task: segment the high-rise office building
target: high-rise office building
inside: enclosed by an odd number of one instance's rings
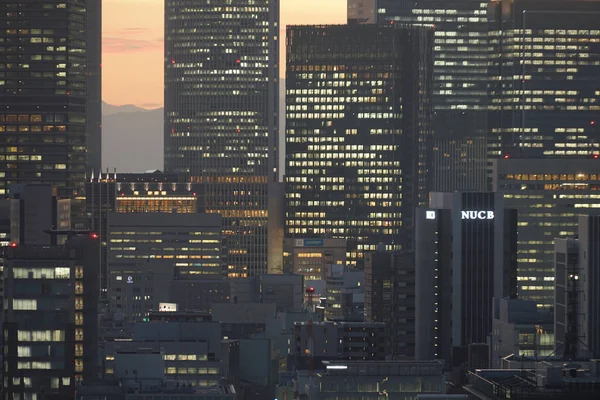
[[[600,284],[600,215],[592,216],[579,216],[578,239],[569,238],[555,239],[555,278],[556,282],[555,319],[556,350],[557,354],[562,354],[564,359],[595,358],[600,357],[600,295],[598,291]]]
[[[347,238],[347,264],[362,268],[364,252],[374,251],[378,243],[383,242],[388,250],[398,250],[412,247],[413,215],[415,207],[426,202],[426,148],[430,133],[431,104],[430,100],[433,30],[425,27],[363,25],[306,26],[288,26],[287,34],[286,113],[286,238]]]
[[[269,187],[276,182],[278,174],[278,90],[279,0],[257,0],[250,3],[246,0],[232,0],[225,3],[193,0],[165,0],[165,171],[181,174],[188,181],[202,183],[205,188],[205,208],[207,213],[219,213],[223,216],[224,232],[229,236],[229,277],[244,277],[267,272],[268,247],[276,244],[269,243],[267,220],[272,201],[279,200],[278,196],[269,196]]]
[[[519,234],[518,239],[518,298],[536,302],[539,307],[551,309],[554,305],[554,246],[553,241],[555,237],[574,237],[577,233],[578,215],[600,207],[600,160],[594,159],[518,158],[494,159],[492,179],[494,191],[502,193],[506,207],[518,211]]]
[[[493,307],[493,298],[516,298],[517,266],[516,254],[517,236],[517,214],[515,210],[504,209],[502,194],[496,193],[432,193],[431,208],[417,209],[416,280],[416,358],[421,360],[437,358],[445,360],[449,365],[456,366],[468,360],[468,347],[473,344],[486,343],[492,331]]]
[[[562,157],[587,156],[600,153],[598,117],[600,110],[600,30],[598,24],[600,13],[600,0],[502,0],[490,2],[490,105],[489,154],[493,157]]]
[[[87,84],[87,114],[86,118],[87,128],[87,169],[88,173],[92,171],[100,172],[102,167],[101,160],[101,152],[102,142],[101,138],[102,126],[101,76],[102,50],[102,0],[86,0],[86,20],[87,24],[86,28]]]
[[[86,2],[54,0],[25,2],[9,0],[0,3],[0,45],[3,50],[0,54],[0,158],[0,194],[6,194],[13,183],[49,183],[57,187],[59,197],[74,199],[72,211],[76,228],[84,224],[83,194],[87,161],[87,105],[87,49],[96,47],[88,43]],[[100,17],[89,15],[89,19]]]
[[[488,39],[487,2],[477,0],[348,0],[348,22],[373,23],[373,14],[376,23],[386,25],[400,23],[435,26],[434,53],[433,103],[434,107],[433,128],[434,138],[431,144],[430,170],[432,174],[431,190],[445,192],[460,191],[479,191],[486,190],[487,87],[488,81],[487,73]]]
[[[5,270],[6,284],[4,299],[6,307],[3,331],[4,343],[4,382],[3,399],[25,398],[47,398],[74,399],[75,387],[98,377],[97,343],[98,319],[98,285],[97,238],[81,231],[69,233],[70,239],[63,246],[11,246],[7,251]]]

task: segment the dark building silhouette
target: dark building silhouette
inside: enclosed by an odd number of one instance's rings
[[[555,279],[556,285],[555,308],[554,312],[555,322],[556,353],[563,356],[564,360],[579,359],[597,359],[600,355],[600,297],[598,290],[600,283],[600,216],[596,215],[579,216],[578,238],[555,239]]]
[[[67,232],[71,237],[64,246],[10,246],[6,251],[5,272],[6,285],[3,299],[6,305],[3,330],[4,346],[4,377],[6,384],[3,393],[4,399],[27,398],[73,399],[76,386],[97,378],[98,284],[98,239],[83,231]]]
[[[11,186],[10,205],[10,242],[19,245],[32,245],[47,246],[64,244],[66,235],[49,235],[44,231],[51,230],[69,230],[71,226],[71,199],[58,199],[56,188],[46,184],[23,184]]]
[[[347,262],[350,267],[362,268],[365,252],[374,251],[377,244],[383,242],[387,250],[399,250],[412,247],[413,215],[415,207],[426,202],[427,186],[426,176],[427,142],[430,136],[431,104],[430,100],[433,30],[427,27],[360,25],[334,25],[330,26],[288,26],[287,34],[286,113],[286,237],[315,239],[332,238],[347,238]]]
[[[455,193],[432,193],[431,208],[421,208],[417,210],[416,257],[416,358],[423,360],[436,358],[445,360],[448,365],[455,366],[468,362],[469,345],[487,343],[488,336],[492,334],[493,298],[516,298],[517,268],[516,250],[517,240],[517,215],[515,210],[504,209],[502,195],[497,193]]]
[[[598,40],[598,19],[600,15],[600,1],[522,0],[503,0],[490,3],[490,99],[489,156],[494,157],[525,157],[529,158],[552,157],[587,157],[600,154],[598,118],[600,111],[600,44]]]
[[[86,21],[87,25],[86,29],[87,83],[87,153],[87,172],[93,171],[100,172],[102,167],[102,160],[101,156],[102,144],[102,115],[101,80],[102,46],[102,0],[86,0]]]
[[[365,301],[365,320],[372,322],[384,322],[386,329],[386,346],[396,359],[415,360],[415,256],[414,252],[391,252],[380,251],[365,254],[365,289],[364,293]]]
[[[83,193],[87,162],[88,123],[86,109],[88,105],[87,88],[87,48],[96,48],[88,42],[86,1],[65,2],[57,0],[24,2],[8,0],[0,5],[0,34],[3,50],[0,54],[0,125],[0,152],[3,160],[0,164],[0,192],[6,194],[13,183],[48,183],[57,187],[60,198],[70,198],[74,200],[72,210],[75,227],[83,227],[85,219]]]
[[[250,7],[247,0],[233,0],[226,2],[199,2],[195,0],[165,0],[165,130],[164,137],[165,171],[182,174],[186,181],[203,184],[205,188],[206,212],[219,213],[223,216],[224,229],[229,237],[229,278],[239,278],[266,273],[269,248],[282,246],[279,240],[269,238],[267,221],[271,207],[280,210],[275,203],[283,201],[283,194],[278,197],[276,189],[278,158],[279,1],[255,0]]]

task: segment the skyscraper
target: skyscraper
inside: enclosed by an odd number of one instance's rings
[[[505,209],[502,195],[498,193],[432,193],[431,209],[419,208],[415,219],[417,224],[416,265],[416,358],[423,360],[437,358],[445,360],[449,365],[456,366],[467,361],[468,345],[486,343],[492,329],[493,309],[493,298],[516,297],[517,262],[516,257],[517,233],[517,214],[515,210]]]
[[[101,138],[102,126],[101,81],[102,39],[102,0],[86,0],[86,12],[87,24],[86,31],[87,35],[86,39],[87,73],[87,147],[88,155],[87,172],[94,171],[99,174],[102,168],[101,159],[101,148],[102,142]]]
[[[578,215],[600,208],[600,160],[593,159],[519,158],[493,160],[493,189],[503,194],[506,207],[518,210],[519,224],[518,251],[518,295],[520,299],[535,301],[540,308],[553,308],[555,303],[554,294],[554,237],[574,237],[577,233]]]
[[[87,53],[89,36],[86,25],[86,2],[55,0],[26,2],[9,0],[0,3],[0,120],[0,195],[8,193],[9,186],[14,183],[48,183],[57,187],[59,197],[75,199],[73,206],[74,225],[83,226],[82,200],[87,161],[87,136],[88,123],[86,109],[88,105],[87,92]],[[96,7],[88,14],[89,20],[95,19]]]
[[[490,48],[492,52],[490,59],[490,157],[585,157],[600,153],[599,135],[600,91],[600,30],[598,24],[600,13],[600,0],[504,0],[491,2],[490,23]]]
[[[414,207],[426,202],[426,143],[430,135],[431,104],[430,99],[433,31],[428,27],[357,25],[329,26],[289,26],[287,32],[286,114],[286,237],[291,238],[347,238],[347,263],[362,268],[365,251],[373,251],[381,241],[389,251],[411,248]]]
[[[277,177],[278,85],[279,1],[257,0],[250,3],[246,0],[165,0],[165,171],[182,174],[187,180],[205,185],[206,212],[222,214],[225,234],[229,237],[229,277],[243,277],[267,272],[268,228],[268,187]]]
[[[348,18],[360,22],[373,23],[373,14],[377,23],[387,25],[398,23],[408,23],[418,25],[431,25],[435,26],[433,100],[434,107],[432,151],[430,159],[430,170],[432,174],[431,190],[448,192],[457,190],[466,191],[486,191],[486,149],[487,115],[487,38],[488,26],[486,1],[474,0],[348,0]]]

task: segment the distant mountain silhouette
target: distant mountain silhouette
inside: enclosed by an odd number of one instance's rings
[[[147,109],[141,108],[131,104],[118,106],[112,105],[102,101],[102,115],[105,116],[126,112],[126,113],[137,112],[142,112],[153,111]]]
[[[132,105],[117,106],[102,102],[102,163],[104,172],[108,167],[112,172],[115,167],[118,172],[144,172],[148,170],[163,169],[163,151],[164,145],[163,128],[163,108],[148,110]],[[279,83],[280,133],[280,174],[283,174],[283,167],[285,155],[285,79],[280,79]]]
[[[141,172],[163,168],[163,108],[148,110],[131,105],[115,106],[103,102],[102,107],[103,114],[102,123],[102,163],[104,170],[116,168],[118,172]]]

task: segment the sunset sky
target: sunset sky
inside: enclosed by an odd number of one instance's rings
[[[103,0],[103,59],[102,63],[103,85],[103,100],[114,105],[132,104],[145,108],[155,108],[163,105],[163,15],[164,11],[163,0]],[[284,43],[284,27],[289,24],[346,23],[346,0],[281,0],[281,45]],[[281,47],[282,55],[285,48]]]

